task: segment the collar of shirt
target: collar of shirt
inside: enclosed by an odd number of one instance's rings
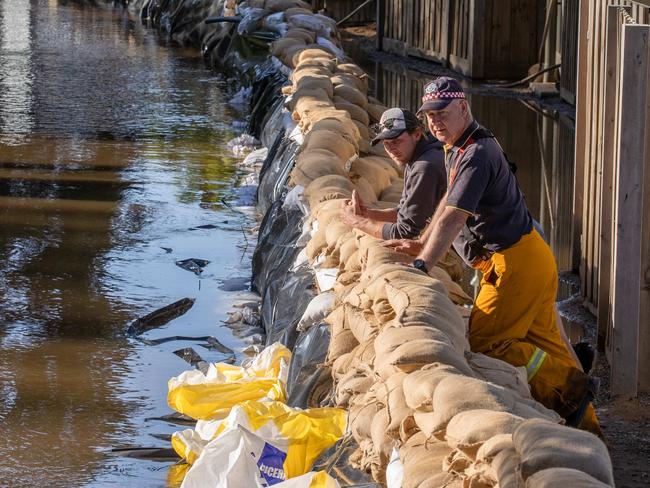
[[[463,148],[473,133],[479,128],[479,125],[474,119],[470,124],[455,142],[451,144],[445,144],[444,148],[446,152],[453,148]]]

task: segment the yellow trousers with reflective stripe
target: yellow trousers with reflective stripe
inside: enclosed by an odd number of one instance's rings
[[[480,291],[475,301],[470,319],[469,334],[471,349],[505,361],[515,366],[526,368],[532,395],[541,403],[565,417],[577,409],[587,390],[588,376],[579,369],[561,337],[556,318],[555,306],[558,279],[556,262],[550,249],[537,232],[534,230],[508,249],[495,253],[479,267],[483,274]],[[583,422],[583,428],[596,433],[601,433],[592,405],[590,406]]]

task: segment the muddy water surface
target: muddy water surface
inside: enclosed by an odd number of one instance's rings
[[[105,449],[124,446],[170,446],[155,435],[171,433],[179,427],[145,419],[170,412],[165,402],[166,379],[190,367],[171,352],[193,344],[179,341],[151,347],[124,336],[125,326],[136,317],[186,296],[198,299],[191,311],[164,327],[144,334],[148,339],[173,335],[214,335],[231,348],[241,346],[219,323],[236,296],[218,289],[220,280],[248,274],[242,230],[247,218],[220,203],[222,198],[228,199],[237,171],[223,144],[232,137],[232,116],[225,107],[220,82],[196,54],[161,45],[157,37],[119,10],[80,7],[51,0],[0,0],[0,439],[0,486],[165,486],[170,464],[105,456]],[[211,260],[201,277],[175,266],[174,261],[193,257]],[[206,360],[220,360],[219,354],[193,345]]]

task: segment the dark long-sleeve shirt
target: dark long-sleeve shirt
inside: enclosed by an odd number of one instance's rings
[[[386,223],[382,229],[382,239],[415,238],[419,236],[431,219],[436,208],[446,190],[446,174],[443,149],[442,143],[430,137],[423,137],[417,144],[411,161],[406,166],[404,172],[404,187],[398,209],[397,219],[395,223]]]

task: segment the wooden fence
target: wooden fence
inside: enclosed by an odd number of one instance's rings
[[[580,267],[582,291],[586,304],[597,314],[599,346],[606,348],[612,369],[612,392],[635,395],[639,390],[650,390],[650,369],[647,360],[650,355],[650,163],[650,74],[650,34],[648,2],[582,0],[580,13],[576,114],[576,179],[574,214],[579,217],[576,226],[581,229]]]
[[[465,75],[475,78],[516,78],[525,76],[529,68],[536,63],[543,30],[545,2],[537,0],[378,0],[378,44],[382,50],[398,54],[414,56],[439,62]]]

